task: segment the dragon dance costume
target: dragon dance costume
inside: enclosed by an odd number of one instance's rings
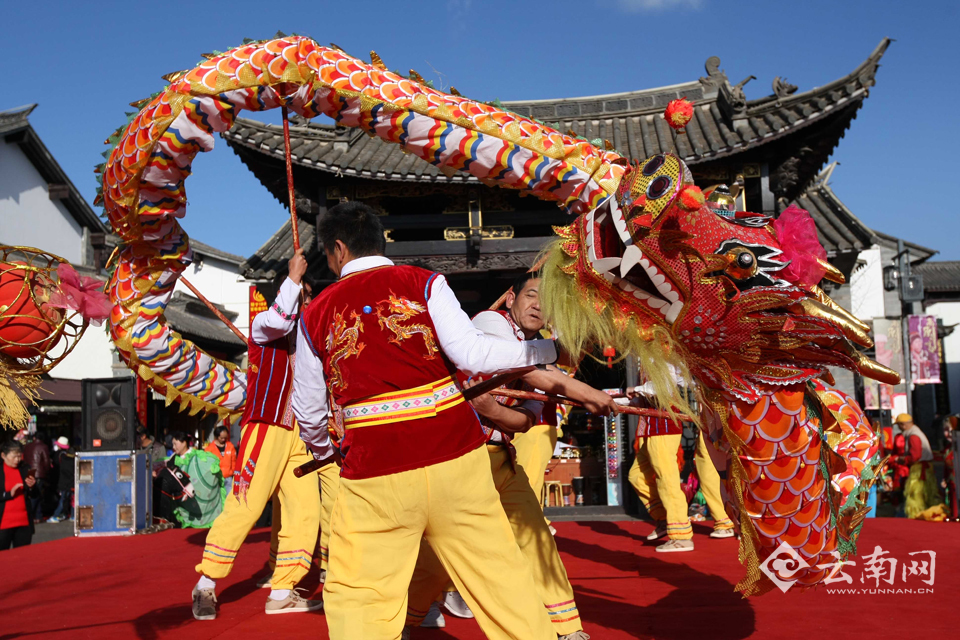
[[[290,396],[293,384],[295,345],[292,340],[296,325],[300,287],[288,278],[282,285],[274,305],[254,317],[249,345],[249,378],[251,395],[241,420],[242,432],[233,487],[233,495],[228,497],[223,513],[215,520],[206,540],[202,561],[195,569],[212,580],[229,576],[240,547],[268,503],[275,494],[279,495],[281,527],[278,532],[276,555],[270,558],[275,565],[271,585],[274,590],[290,590],[304,577],[310,568],[320,523],[320,497],[317,483],[295,478],[294,468],[311,460],[302,441],[290,407]]]
[[[228,130],[242,109],[260,111],[283,106],[308,119],[321,114],[390,142],[447,173],[466,172],[489,185],[520,189],[537,198],[554,201],[578,218],[558,231],[543,270],[541,293],[545,317],[557,330],[566,351],[577,354],[598,343],[658,364],[646,371],[662,406],[688,412],[667,367],[673,364],[685,379],[695,380],[706,413],[702,423],[707,439],[727,457],[728,507],[741,533],[740,554],[748,572],[737,588],[747,596],[774,588],[759,566],[782,544],[793,548],[810,566],[785,578],[802,588],[817,585],[841,569],[841,561],[854,553],[877,463],[877,438],[853,400],[830,386],[829,367],[844,367],[893,385],[900,378],[856,349],[872,344],[864,323],[836,305],[818,285],[822,279],[843,280],[828,263],[809,214],[790,207],[777,218],[710,205],[681,158],[667,152],[633,163],[602,140],[586,140],[489,104],[436,90],[419,81],[390,72],[376,55],[370,63],[297,35],[253,42],[213,55],[192,69],[167,75],[168,87],[135,105],[141,110],[109,138],[99,199],[122,246],[108,290],[112,301],[111,334],[121,356],[154,389],[183,408],[234,417],[245,402],[247,378],[236,367],[212,358],[171,330],[162,317],[177,278],[193,257],[179,220],[186,210],[185,181],[196,153],[212,149],[216,134]],[[688,105],[668,112],[668,125],[702,107]]]
[[[294,407],[306,441],[318,459],[332,454],[327,428],[327,391],[342,409],[344,432],[341,448],[343,459],[340,487],[332,517],[329,567],[323,593],[328,627],[332,639],[398,638],[404,625],[408,589],[421,542],[426,537],[489,638],[544,639],[556,638],[512,534],[488,469],[489,459],[482,446],[485,438],[475,414],[464,399],[454,378],[457,369],[478,373],[552,361],[556,356],[552,341],[510,343],[488,338],[473,328],[442,276],[414,267],[394,266],[387,258],[373,256],[354,259],[344,266],[338,282],[324,289],[303,314],[298,342],[298,365],[295,378]]]
[[[500,501],[510,523],[516,543],[532,571],[537,593],[545,608],[557,636],[567,636],[583,629],[572,589],[553,537],[543,516],[539,495],[532,490],[530,481],[523,467],[516,463],[510,440],[492,428],[487,430],[486,447],[493,479]],[[410,586],[407,620],[407,626],[420,626],[432,602],[440,595],[450,579],[429,544],[423,543]],[[515,325],[506,312],[484,311],[474,318],[474,325],[487,335],[523,342],[523,334],[514,330]],[[538,418],[543,410],[543,403],[527,400],[520,405]],[[497,399],[507,405],[510,399]]]

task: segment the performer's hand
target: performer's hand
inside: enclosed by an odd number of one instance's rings
[[[497,402],[491,394],[487,393],[479,396],[473,399],[469,400],[469,402],[477,413],[484,417],[488,417],[497,410],[498,406]],[[471,379],[466,381],[463,385],[464,389],[470,388],[482,381],[478,379]]]
[[[591,388],[589,394],[583,401],[585,408],[591,413],[598,415],[607,416],[613,413],[616,413],[617,405],[613,397],[602,391]]]
[[[303,255],[304,249],[300,248],[288,262],[288,276],[295,284],[300,284],[302,276],[306,273],[308,265]]]
[[[10,493],[11,497],[15,497],[19,495],[19,493],[21,493],[23,489],[23,484],[21,483],[13,486],[13,487],[10,491]]]
[[[36,479],[34,476],[28,475],[25,480],[26,486],[32,488],[36,485]]]
[[[342,457],[340,453],[340,450],[335,448],[333,453],[325,458],[320,458],[311,449],[311,455],[313,455],[314,459],[321,463],[321,467],[324,467],[331,463],[335,463],[337,466],[342,467]]]

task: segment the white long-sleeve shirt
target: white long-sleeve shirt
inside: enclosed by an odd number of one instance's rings
[[[303,286],[293,282],[290,278],[286,278],[280,288],[273,304],[266,310],[256,315],[252,323],[250,336],[255,344],[264,345],[288,334],[296,328],[297,322],[297,313],[300,301],[299,294]]]
[[[495,372],[526,366],[554,362],[558,356],[553,340],[509,341],[486,335],[473,325],[442,275],[434,279],[426,307],[436,330],[438,342],[444,353],[458,369],[470,375]],[[305,330],[298,334],[297,357],[292,404],[300,429],[301,437],[316,459],[328,458],[334,451],[327,429],[329,409],[327,392],[322,363],[311,347]],[[392,266],[393,262],[384,256],[370,256],[356,259],[343,266],[340,278],[356,272],[384,266]]]

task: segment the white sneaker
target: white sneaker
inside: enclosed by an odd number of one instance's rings
[[[327,572],[327,570],[321,569],[320,572],[319,582],[322,584],[325,584]]]
[[[735,536],[735,532],[733,528],[726,528],[722,529],[715,529],[710,533],[710,537],[716,539],[721,539],[730,538]]]
[[[549,530],[552,536],[556,536],[557,531],[553,525],[551,524],[552,525],[548,525]]]
[[[440,605],[445,612],[455,617],[467,619],[473,619],[474,615],[467,604],[459,593],[455,591],[450,591],[443,594]]]
[[[582,629],[571,634],[559,636],[558,640],[590,640],[590,636],[583,631]]]
[[[434,601],[431,605],[424,619],[420,625],[421,627],[430,628],[443,628],[446,626],[444,617],[440,611],[438,603]]]
[[[271,572],[258,579],[256,586],[258,588],[271,588],[271,584],[273,576],[273,572]]]
[[[646,540],[651,541],[657,540],[666,536],[667,532],[666,521],[655,521],[655,529],[651,533],[647,535]]]
[[[665,543],[656,547],[655,552],[679,552],[694,551],[694,544],[692,540],[671,539]]]
[[[323,608],[323,600],[308,600],[304,598],[299,594],[297,589],[291,589],[289,595],[282,600],[274,600],[268,597],[265,606],[265,613],[271,615],[291,613],[310,612],[319,610]]]

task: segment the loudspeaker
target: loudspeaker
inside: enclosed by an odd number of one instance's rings
[[[82,380],[82,406],[83,450],[88,451],[128,451],[139,449],[139,444],[135,442],[136,422],[135,378],[121,378],[87,379]]]

